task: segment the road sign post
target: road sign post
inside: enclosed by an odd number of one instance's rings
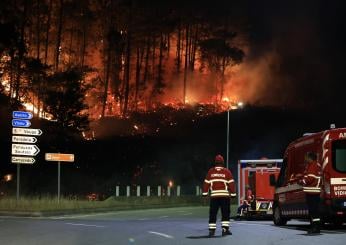
[[[60,187],[61,183],[60,185],[61,177],[61,168],[60,161],[58,161],[58,204],[60,201]]]
[[[16,200],[19,201],[20,193],[20,164],[17,164],[17,181],[16,185],[17,183],[16,194]]]
[[[36,145],[32,145],[37,142],[37,138],[31,136],[40,136],[43,132],[39,129],[35,129],[29,128],[31,125],[30,119],[32,119],[34,115],[30,112],[22,111],[13,111],[12,114],[12,141],[13,143],[11,149],[11,163],[17,164],[17,192],[16,196],[18,201],[20,197],[20,164],[33,164],[36,160],[30,156],[35,156],[41,151]]]
[[[60,202],[61,182],[61,162],[74,162],[74,154],[70,154],[52,153],[46,153],[45,156],[45,160],[48,161],[54,161],[58,162],[58,190],[57,197],[58,203]]]

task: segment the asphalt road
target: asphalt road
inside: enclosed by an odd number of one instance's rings
[[[326,226],[321,235],[313,236],[305,235],[309,223],[297,221],[290,221],[286,227],[274,227],[271,221],[231,221],[233,236],[221,237],[219,226],[215,238],[206,238],[207,232],[207,219],[208,209],[204,207],[188,207],[183,208],[156,209],[113,212],[98,214],[64,216],[44,218],[34,218],[0,217],[0,244],[9,245],[94,245],[125,245],[129,244],[140,245],[163,245],[206,244],[211,245],[215,244],[222,245],[226,244],[255,245],[270,244],[296,245],[315,244],[332,245],[345,244],[346,234],[346,227],[336,230]]]

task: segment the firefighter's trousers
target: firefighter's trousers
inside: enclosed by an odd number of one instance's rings
[[[221,223],[222,228],[226,229],[227,230],[229,229],[230,221],[229,222],[230,216],[230,198],[228,197],[218,197],[216,198],[211,198],[210,200],[209,219],[209,230],[215,230],[216,228],[216,224],[217,214],[220,207],[222,216]]]
[[[320,202],[320,195],[318,194],[306,194],[306,197],[309,213],[311,225],[319,225],[320,223],[320,214],[319,210]]]

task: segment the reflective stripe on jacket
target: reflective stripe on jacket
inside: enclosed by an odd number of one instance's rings
[[[306,192],[312,194],[319,194],[321,191],[321,178],[322,174],[321,167],[318,162],[314,161],[307,165],[305,169],[303,179],[302,177],[301,184],[302,184],[304,188],[304,192]]]
[[[212,198],[215,197],[234,197],[236,196],[235,189],[235,185],[233,177],[231,171],[226,168],[219,166],[217,166],[210,169],[204,181],[203,188],[203,193],[201,193],[205,196],[208,195],[209,189],[210,191],[210,195]]]

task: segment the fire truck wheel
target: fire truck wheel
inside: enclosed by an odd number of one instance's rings
[[[327,223],[325,219],[323,218],[321,218],[320,221],[320,225],[323,229],[324,228],[326,227],[326,223]]]
[[[286,225],[288,220],[282,217],[281,210],[279,206],[275,206],[273,212],[273,221],[276,226],[281,226]]]
[[[332,222],[332,223],[335,229],[336,228],[341,228],[343,224],[343,221],[338,219],[337,219]]]

